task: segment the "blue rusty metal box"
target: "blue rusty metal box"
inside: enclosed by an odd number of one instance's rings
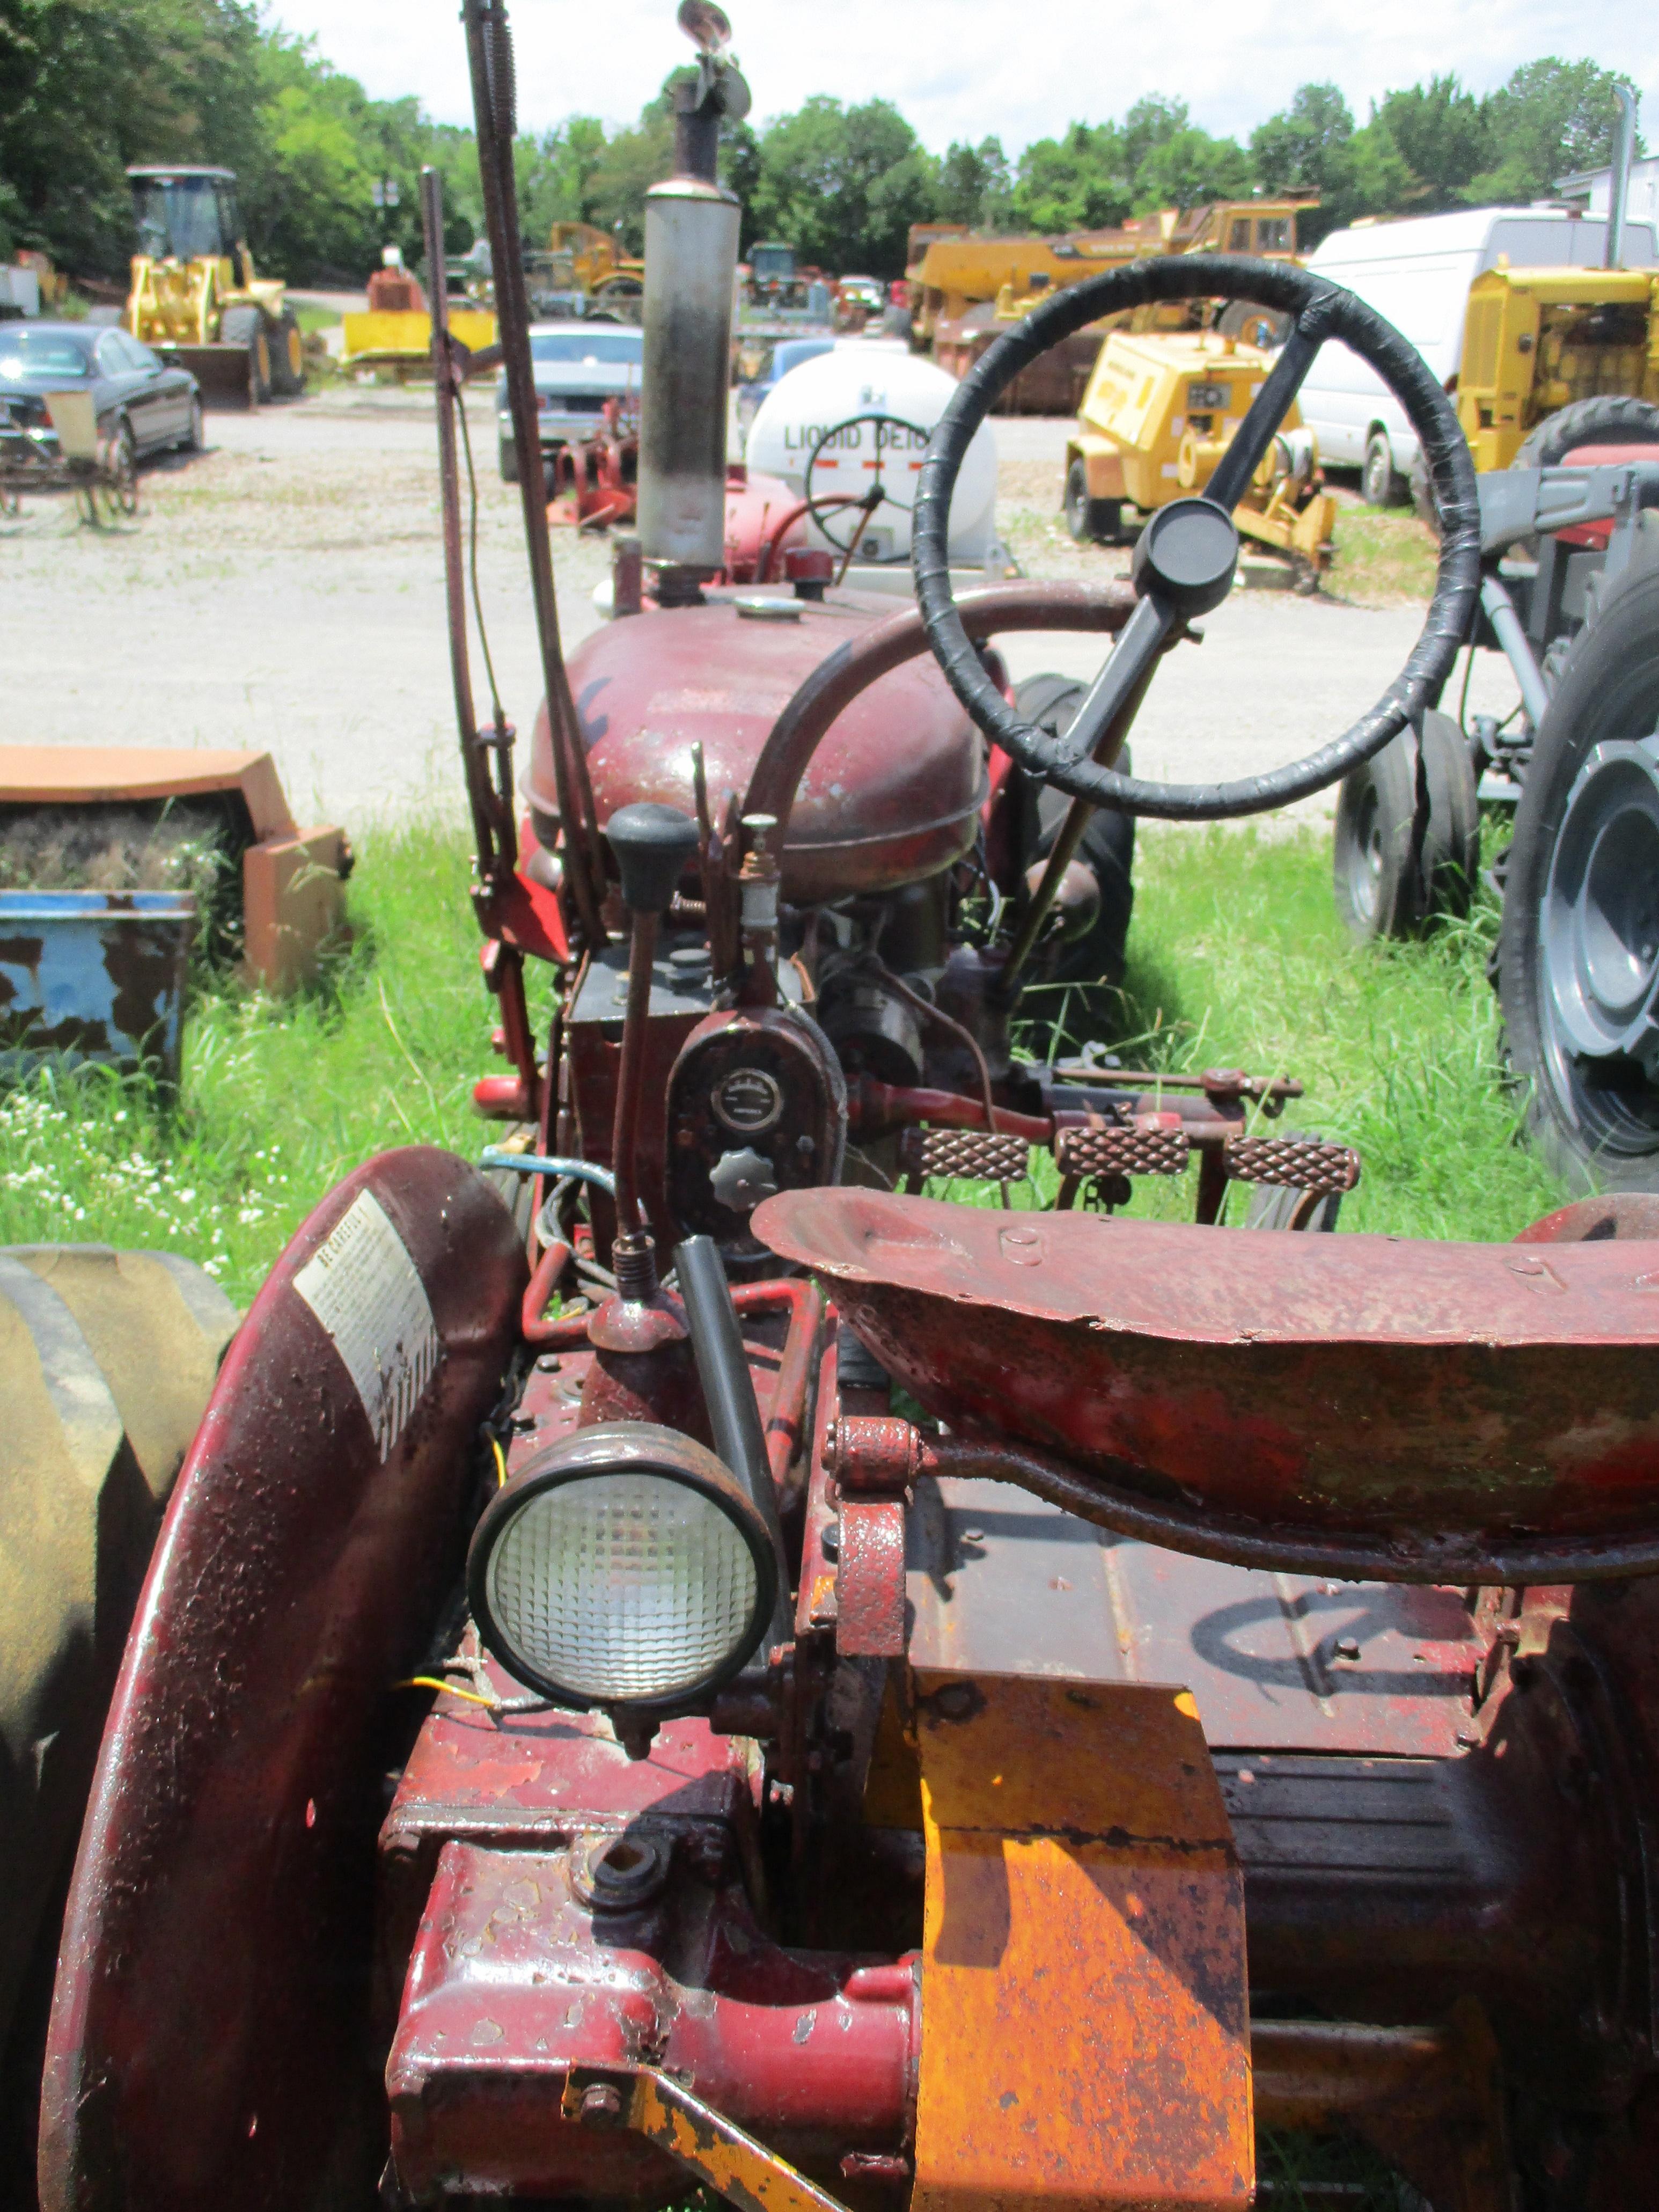
[[[0,1080],[15,1080],[43,1064],[71,1066],[94,1060],[131,1070],[149,1061],[170,1082],[178,1078],[183,1003],[190,953],[198,925],[195,896],[177,891],[0,890]]]

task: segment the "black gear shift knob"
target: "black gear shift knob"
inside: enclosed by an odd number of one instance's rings
[[[632,913],[660,915],[667,909],[685,866],[698,847],[698,830],[695,818],[680,810],[658,802],[634,802],[615,811],[605,830],[617,862],[623,901]]]

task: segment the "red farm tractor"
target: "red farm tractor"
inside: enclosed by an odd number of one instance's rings
[[[546,686],[520,839],[505,730],[477,727],[466,660],[448,339],[434,341],[457,699],[480,858],[475,897],[513,1074],[484,1096],[532,1125],[483,1171],[434,1148],[381,1154],[318,1204],[236,1330],[167,1510],[116,1683],[62,1921],[40,2106],[40,2197],[49,2212],[386,2212],[410,2207],[732,2204],[747,2212],[1135,2212],[1338,2202],[1464,2212],[1633,2212],[1653,2204],[1659,2137],[1659,1242],[1645,1200],[1580,1201],[1506,1246],[1312,1234],[1358,1164],[1249,1118],[1285,1089],[1216,1071],[1175,1111],[1122,1070],[1018,1060],[1007,1041],[1021,987],[1051,958],[1095,807],[1201,820],[1250,813],[1327,786],[1396,734],[1443,679],[1480,579],[1473,474],[1453,415],[1413,349],[1364,306],[1293,267],[1217,256],[1143,262],[1057,294],[974,368],[931,445],[916,504],[916,608],[726,581],[724,418],[738,210],[714,179],[720,114],[743,109],[717,10],[692,5],[702,62],[679,100],[678,173],[648,198],[639,531],[651,590],[565,663],[558,649],[541,477],[521,483]],[[1231,516],[1316,349],[1331,335],[1385,375],[1420,434],[1446,520],[1434,609],[1398,683],[1350,732],[1279,777],[1202,789],[1140,783],[1112,763],[1160,658],[1228,588],[1239,545]],[[951,601],[945,525],[959,457],[1006,380],[1085,323],[1186,296],[1251,299],[1292,319],[1275,368],[1206,492],[1153,518],[1123,589],[1015,584]],[[511,58],[501,0],[465,0],[493,265],[516,272]],[[1099,678],[1059,732],[1010,702],[991,641],[1040,626],[1114,639]],[[1133,1176],[1197,1165],[1192,1224],[1112,1218]],[[497,301],[514,414],[534,428],[522,284]],[[946,1204],[916,1187],[957,1175],[1053,1193],[1043,1207]],[[1224,1226],[1235,1182],[1279,1194],[1285,1227]],[[527,958],[556,969],[551,1032],[532,1034],[522,980]],[[1049,789],[1063,817],[1045,860],[1031,819]]]

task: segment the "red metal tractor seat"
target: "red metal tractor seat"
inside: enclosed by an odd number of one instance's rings
[[[1057,1213],[1008,1213],[847,1188],[781,1194],[757,1211],[754,1230],[776,1251],[827,1279],[838,1308],[898,1382],[956,1432],[1028,1445],[1190,1518],[1388,1543],[1418,1536],[1595,1546],[1654,1531],[1659,1513],[1659,1244],[1610,1238],[1548,1245],[1452,1243],[1369,1235],[1301,1236]]]

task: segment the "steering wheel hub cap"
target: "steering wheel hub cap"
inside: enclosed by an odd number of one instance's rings
[[[1141,595],[1161,594],[1182,617],[1190,617],[1209,611],[1225,600],[1231,588],[1239,552],[1239,534],[1229,513],[1209,500],[1197,496],[1176,501],[1155,512],[1142,530],[1135,547],[1131,572],[1135,588]]]
[[[1659,732],[1642,740],[1607,742],[1590,751],[1569,795],[1553,851],[1540,924],[1544,973],[1563,1039],[1573,1051],[1589,1057],[1628,1056],[1639,1060],[1651,1075],[1659,1074]]]

